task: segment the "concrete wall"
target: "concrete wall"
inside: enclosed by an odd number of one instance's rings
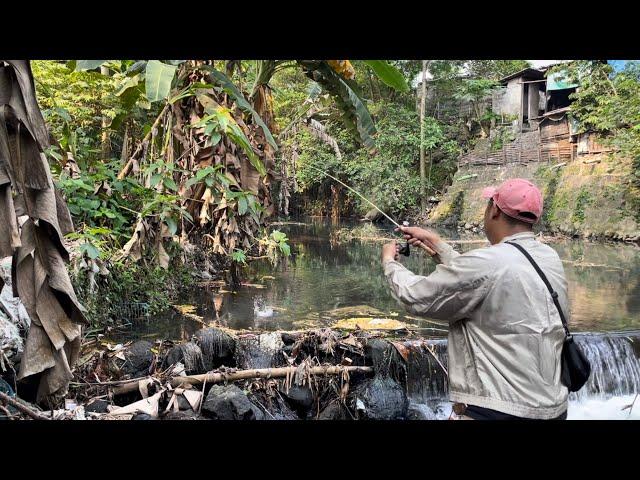
[[[522,85],[518,82],[522,79],[518,78],[510,80],[505,88],[495,94],[493,104],[493,111],[498,114],[519,116],[521,111],[522,91]]]
[[[583,157],[570,162],[563,168],[550,169],[554,164],[534,162],[526,165],[516,164],[500,166],[473,166],[460,168],[438,206],[430,215],[429,220],[436,224],[482,223],[486,201],[481,196],[482,188],[491,185],[497,185],[509,178],[525,178],[531,180],[541,188],[544,198],[544,217],[540,229],[549,232],[596,238],[604,238],[640,241],[640,192],[630,182],[632,168],[630,161],[602,154]],[[600,159],[600,163],[585,164],[584,160]],[[477,175],[473,178],[463,179],[466,175]]]

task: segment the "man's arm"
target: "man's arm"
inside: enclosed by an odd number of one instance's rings
[[[409,244],[422,248],[433,257],[434,253],[438,255],[442,264],[449,265],[452,259],[460,255],[435,232],[417,227],[400,227],[395,231],[400,230]]]
[[[447,320],[451,323],[469,317],[472,311],[481,303],[490,287],[492,278],[495,270],[491,268],[483,255],[472,252],[451,258],[448,265],[438,265],[433,273],[428,276],[422,276],[416,275],[396,261],[388,258],[383,261],[384,272],[390,286],[394,298],[401,303],[411,312],[437,319]]]

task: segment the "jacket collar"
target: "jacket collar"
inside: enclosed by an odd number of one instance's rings
[[[528,239],[532,239],[536,238],[534,232],[521,232],[503,238],[499,243],[503,243],[507,241],[517,240]]]

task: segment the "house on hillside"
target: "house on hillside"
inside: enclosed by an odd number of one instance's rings
[[[560,113],[567,110],[571,102],[569,97],[579,85],[570,83],[562,79],[561,75],[553,74],[546,77],[546,73],[549,67],[540,69],[528,68],[512,74],[500,80],[501,87],[495,90],[492,97],[492,107],[494,112],[502,117],[503,123],[513,123],[515,128],[520,132],[534,130],[550,116],[555,118]]]

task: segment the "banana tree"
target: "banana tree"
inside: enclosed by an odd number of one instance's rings
[[[195,231],[209,239],[215,253],[227,254],[239,246],[248,247],[262,220],[275,212],[270,191],[278,146],[273,136],[276,131],[269,80],[281,69],[299,67],[333,97],[342,113],[342,119],[357,139],[370,150],[374,148],[375,126],[353,79],[351,63],[346,61],[300,60],[265,60],[257,62],[255,82],[248,99],[226,74],[214,67],[213,61],[141,60],[126,63],[97,60],[81,60],[74,63],[77,70],[96,70],[107,63],[120,72],[121,87],[117,94],[122,100],[122,115],[112,120],[111,127],[116,129],[134,105],[149,110],[160,104],[164,106],[135,151],[129,156],[118,177],[134,175],[148,187],[155,188],[168,199],[176,196],[179,209],[165,208],[160,213],[151,209],[141,213],[132,238],[122,252],[140,259],[142,246],[151,236],[155,241],[161,264],[166,267],[166,255],[162,254],[162,239],[174,235],[179,225],[183,236]],[[408,87],[401,74],[385,61],[364,61],[382,81],[395,88],[407,91]],[[328,138],[320,125],[309,122],[309,126],[316,135]],[[227,62],[227,73],[232,74],[237,62]],[[147,214],[155,214],[153,223]]]

